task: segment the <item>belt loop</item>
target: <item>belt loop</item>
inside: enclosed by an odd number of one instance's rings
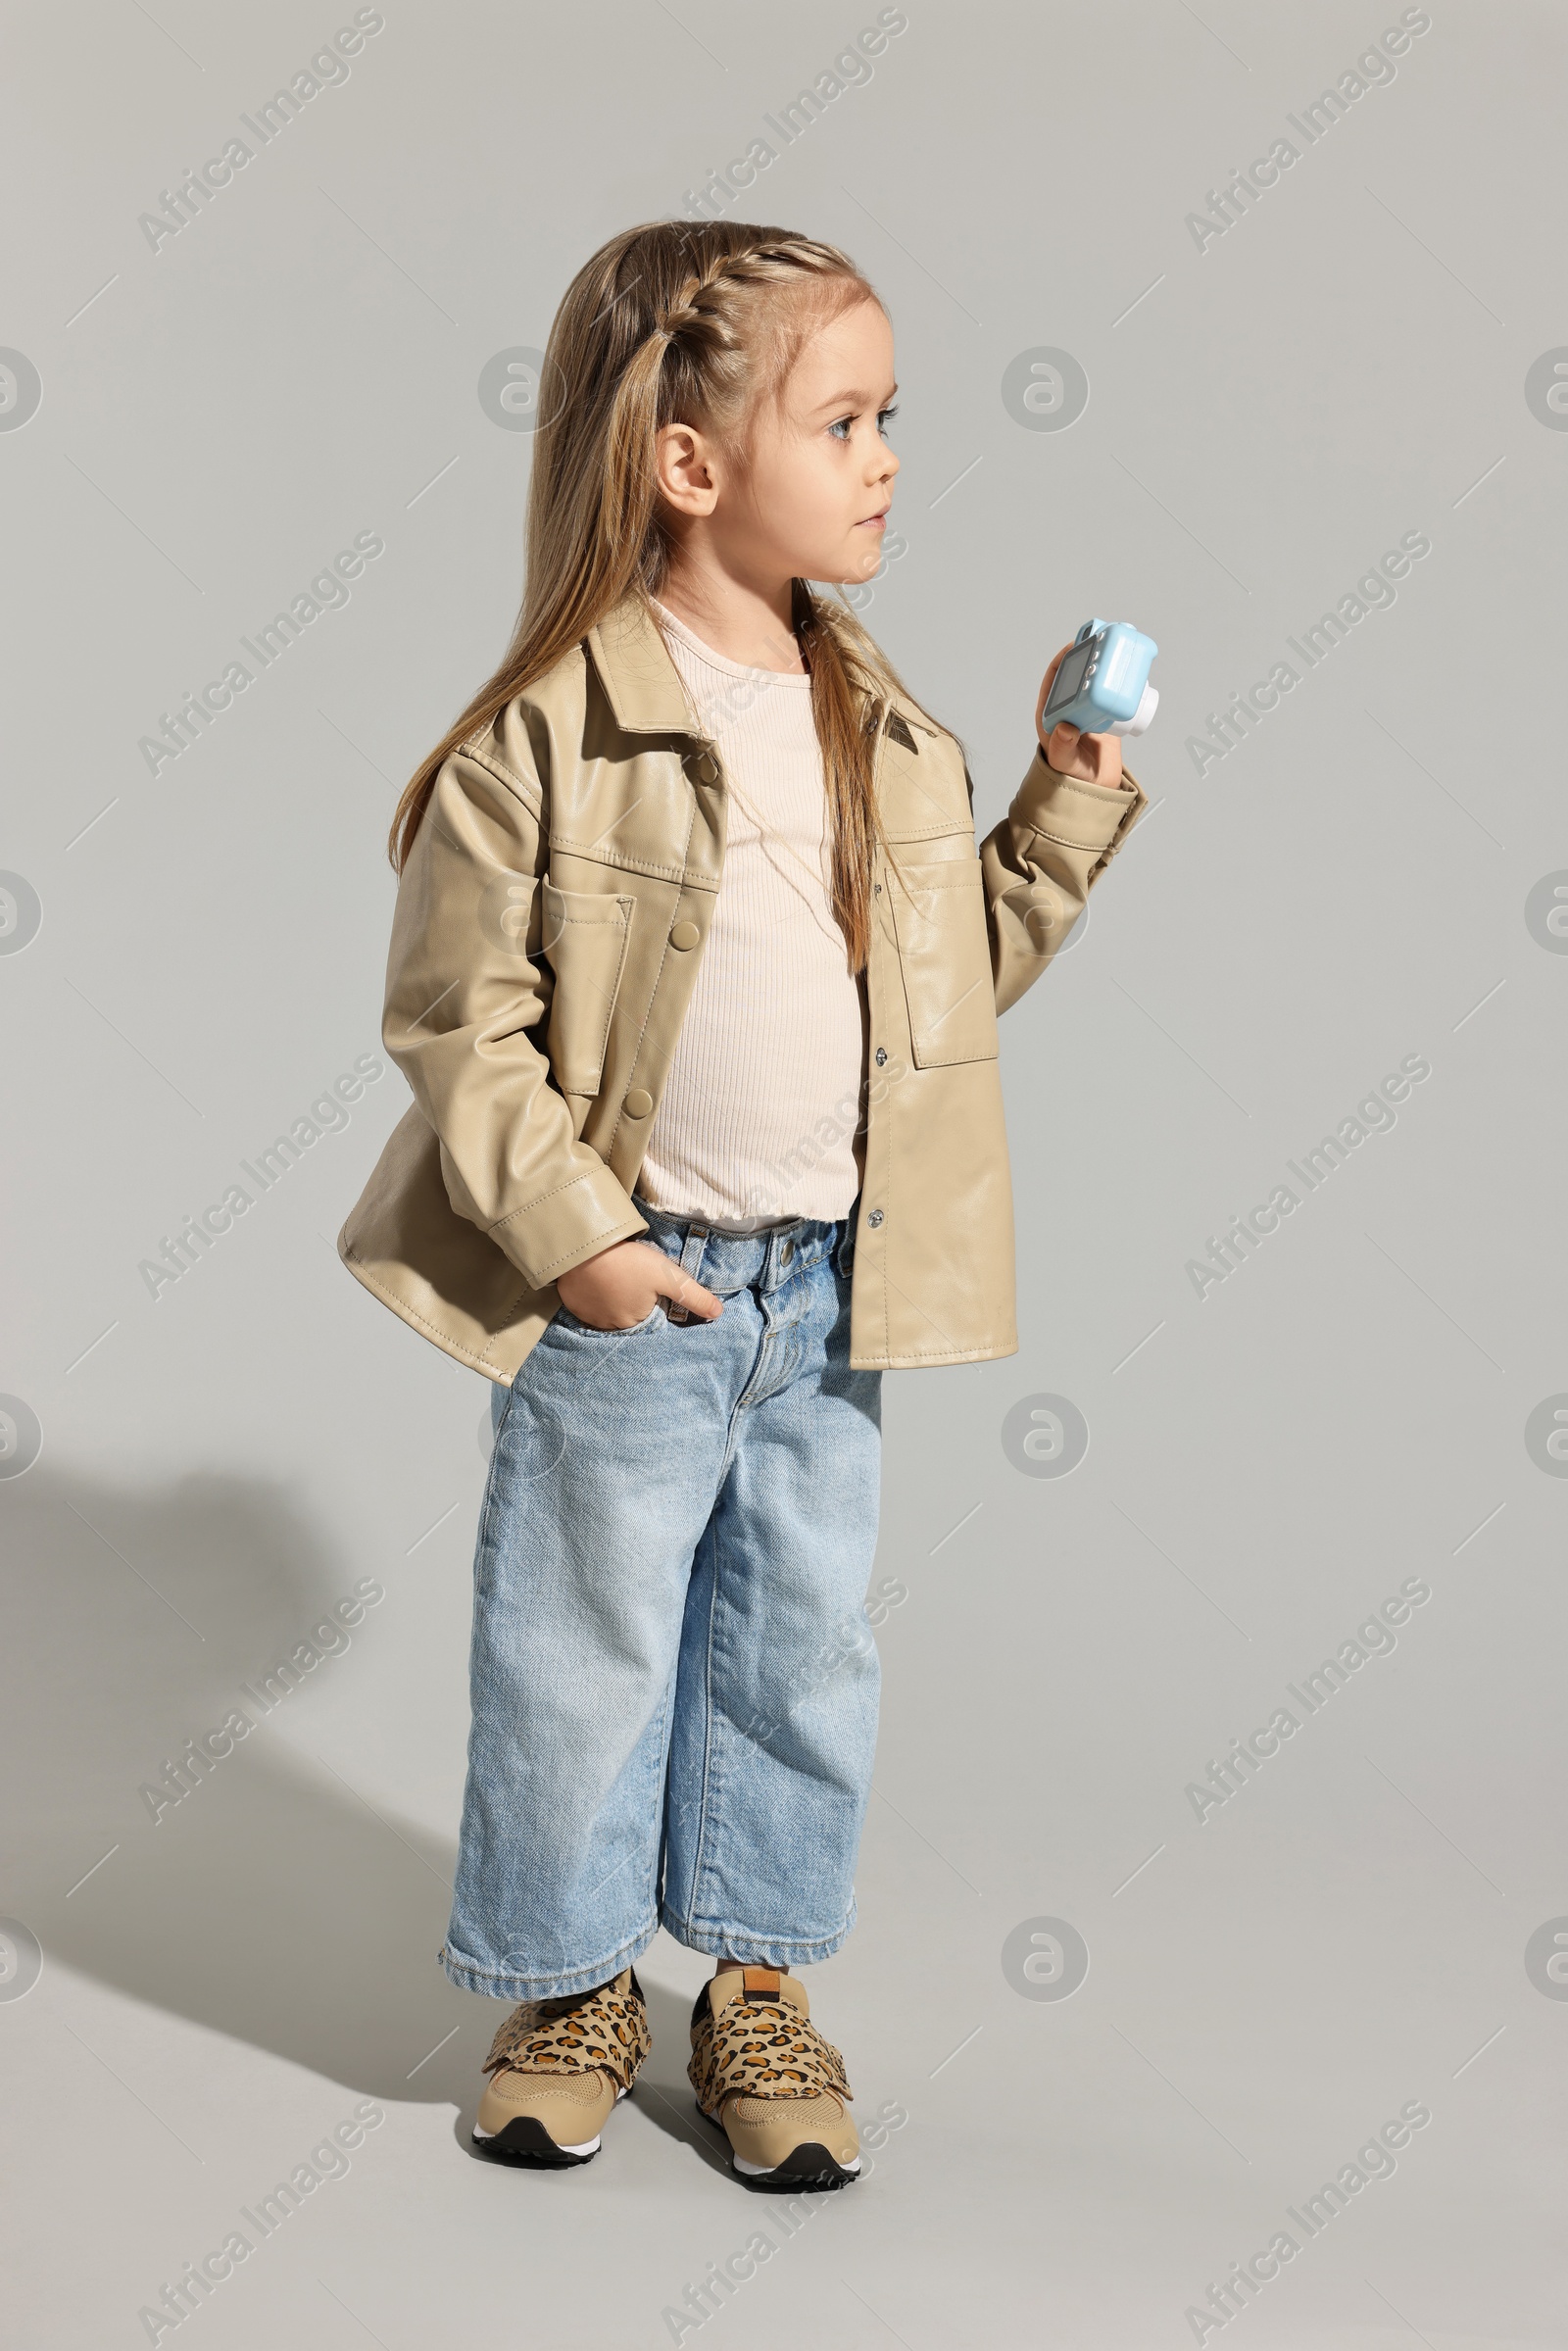
[[[682,1271],[697,1281],[709,1235],[709,1227],[696,1223],[688,1225],[678,1263]],[[688,1325],[695,1319],[691,1311],[669,1298],[664,1300],[665,1317],[671,1324]]]
[[[709,1237],[709,1228],[700,1224],[689,1225],[679,1261],[682,1270],[697,1279]]]

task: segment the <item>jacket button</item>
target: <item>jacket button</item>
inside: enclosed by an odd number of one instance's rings
[[[691,920],[682,920],[674,925],[669,935],[671,946],[680,951],[685,952],[696,948],[700,942],[701,934],[699,927]]]
[[[653,1108],[653,1098],[649,1092],[641,1088],[634,1088],[625,1096],[624,1107],[626,1114],[635,1119],[647,1118]]]
[[[886,1049],[879,1046],[876,1050],[874,1057],[877,1066],[884,1066],[888,1057]]]
[[[704,752],[693,760],[690,771],[696,779],[706,784],[711,784],[716,780],[719,772],[717,764],[710,753]]]
[[[874,1229],[880,1227],[884,1220],[884,1213],[879,1207],[870,1210],[866,1219],[868,1226]]]

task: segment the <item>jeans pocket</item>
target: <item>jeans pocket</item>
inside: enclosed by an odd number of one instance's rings
[[[587,1324],[577,1317],[562,1302],[558,1307],[556,1319],[569,1333],[593,1339],[624,1339],[650,1330],[662,1319],[664,1300],[661,1296],[648,1315],[632,1325],[607,1329]]]

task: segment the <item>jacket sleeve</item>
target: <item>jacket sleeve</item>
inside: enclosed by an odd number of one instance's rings
[[[1125,790],[1056,774],[1039,749],[1005,817],[991,832],[979,849],[986,894],[998,1012],[1005,1011],[1045,970],[1086,906],[1088,894],[1149,804],[1142,787],[1124,771]]]
[[[451,755],[441,767],[400,881],[388,966],[382,1039],[441,1144],[441,1167],[452,1206],[486,1233],[536,1289],[612,1244],[648,1228],[600,1155],[575,1139],[568,1103],[553,1082],[542,1030],[555,982],[540,955],[540,879],[548,857],[543,787],[537,773],[520,773],[482,743]]]

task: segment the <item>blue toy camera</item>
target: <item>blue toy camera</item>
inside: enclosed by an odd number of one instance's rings
[[[1060,662],[1040,721],[1046,735],[1062,722],[1086,731],[1135,737],[1145,731],[1154,715],[1159,693],[1148,683],[1151,664],[1158,650],[1155,642],[1128,624],[1095,618],[1085,623]]]

